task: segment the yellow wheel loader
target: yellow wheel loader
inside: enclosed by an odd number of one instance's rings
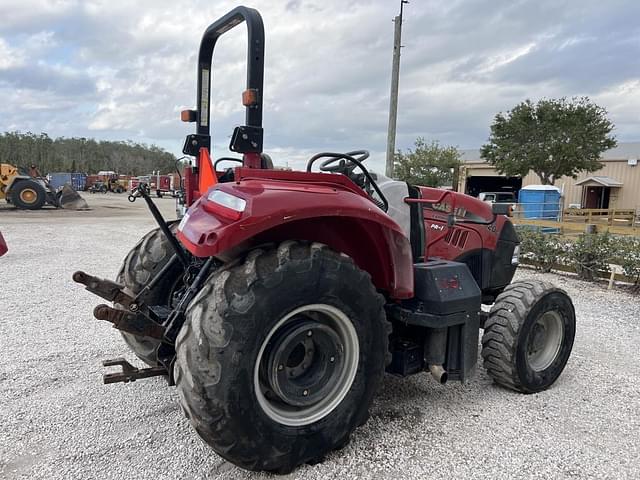
[[[21,174],[18,168],[9,164],[0,164],[0,199],[4,199],[19,209],[37,210],[48,204],[57,208],[74,209],[88,209],[88,205],[72,187],[66,184],[58,191],[54,191],[45,178],[37,178]]]

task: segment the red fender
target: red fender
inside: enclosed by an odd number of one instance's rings
[[[249,178],[215,185],[189,209],[178,230],[178,238],[191,253],[199,257],[221,256],[235,247],[248,248],[262,243],[289,239],[321,242],[338,251],[349,255],[359,267],[369,273],[375,286],[393,298],[409,298],[413,296],[413,264],[410,243],[400,227],[353,184],[341,175],[319,174],[307,174],[299,172],[278,173],[273,176],[290,176],[308,181],[283,181],[272,178]],[[216,189],[244,200],[246,204],[243,212],[237,212],[207,199]]]

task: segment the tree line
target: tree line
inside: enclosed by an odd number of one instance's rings
[[[46,133],[37,134],[30,132],[5,132],[0,135],[0,163],[6,163],[25,168],[35,164],[43,175],[53,172],[81,172],[93,175],[99,171],[111,170],[124,175],[141,175],[150,173],[155,170],[167,173],[175,170],[176,157],[158,146],[129,141],[107,141],[81,137],[68,138],[64,137],[52,138]]]

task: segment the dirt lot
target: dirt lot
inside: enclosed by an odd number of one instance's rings
[[[88,203],[90,210],[84,211],[75,211],[60,209],[48,206],[40,210],[31,211],[19,210],[4,201],[0,201],[0,227],[13,224],[34,223],[54,224],[70,223],[78,225],[95,222],[99,219],[111,219],[116,218],[123,221],[138,220],[152,225],[152,218],[148,212],[146,204],[143,199],[139,199],[132,203],[127,200],[127,194],[103,193],[91,194],[82,191],[81,195]],[[161,198],[154,198],[162,213],[169,218],[175,218],[175,200],[168,195]]]
[[[76,269],[114,278],[124,255],[153,224],[142,200],[130,205],[124,195],[85,195],[93,210],[85,212],[52,211],[20,212],[0,206],[0,228],[9,243],[10,253],[0,259],[1,284],[0,391],[0,479],[265,478],[263,474],[245,472],[223,461],[195,435],[176,403],[176,391],[157,378],[124,385],[102,385],[100,361],[121,355],[134,360],[117,333],[106,323],[92,320],[91,310],[100,301],[70,281]],[[543,275],[567,290],[574,300],[579,320],[574,352],[563,375],[550,391],[526,396],[496,387],[481,367],[470,383],[439,386],[426,374],[402,380],[387,375],[368,423],[356,431],[349,446],[330,455],[324,463],[300,468],[284,478],[308,479],[383,478],[489,478],[640,478],[640,298],[579,281],[567,276]],[[173,199],[162,199],[157,203],[168,216],[174,211]],[[522,269],[518,278],[540,277],[537,273]]]

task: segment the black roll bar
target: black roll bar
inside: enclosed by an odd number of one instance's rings
[[[213,51],[219,37],[244,21],[247,25],[248,35],[247,66],[247,90],[257,90],[256,104],[246,107],[246,125],[252,127],[262,127],[262,97],[264,70],[264,28],[262,18],[257,10],[241,6],[234,9],[208,27],[204,33],[200,45],[198,65],[197,122],[197,134],[202,135],[210,135],[210,100],[211,70]]]

